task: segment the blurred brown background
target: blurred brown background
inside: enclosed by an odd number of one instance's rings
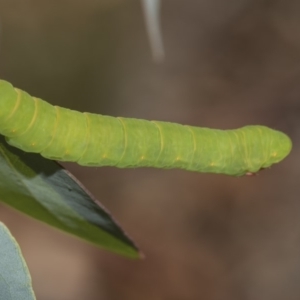
[[[144,23],[141,3],[137,0],[8,0],[0,0],[0,77],[27,91],[52,103],[80,110],[112,115],[169,121],[216,128],[233,128],[249,124],[263,124],[287,132],[294,140],[294,149],[289,158],[277,166],[254,177],[232,178],[219,175],[199,174],[176,170],[93,168],[81,167],[74,164],[65,164],[115,216],[147,256],[144,261],[132,261],[98,249],[0,206],[0,219],[5,222],[19,242],[32,275],[34,288],[39,300],[149,300],[278,300],[300,299],[300,164],[299,158],[300,94],[300,2],[296,0],[235,0],[231,1],[217,0],[162,0],[162,25],[166,54],[165,62],[157,66],[152,60]]]

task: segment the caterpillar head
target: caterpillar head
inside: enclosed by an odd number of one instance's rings
[[[267,127],[263,126],[247,126],[243,128],[252,132],[247,135],[249,139],[249,160],[247,174],[256,173],[261,170],[269,167],[274,164],[278,163],[288,156],[292,148],[292,143],[290,138],[285,134],[279,131],[271,129]]]
[[[269,146],[266,146],[268,156],[268,160],[262,165],[262,168],[266,168],[269,167],[274,164],[278,163],[288,156],[292,148],[292,142],[290,138],[285,134],[282,132],[270,129],[265,127],[264,130],[268,130],[269,132]]]

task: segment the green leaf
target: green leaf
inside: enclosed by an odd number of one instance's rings
[[[114,252],[120,254],[133,258],[139,258],[139,253],[137,248],[134,244],[114,221],[107,211],[97,202],[71,174],[54,161],[48,160],[37,154],[27,153],[10,146],[5,142],[4,138],[0,135],[0,200],[10,206],[32,217],[85,240]]]
[[[29,300],[36,299],[33,292],[31,282],[31,278],[25,261],[23,257],[20,249],[18,244],[4,224],[0,222],[0,299],[11,300]]]

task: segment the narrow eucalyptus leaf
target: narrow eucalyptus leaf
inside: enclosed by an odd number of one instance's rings
[[[67,171],[54,161],[48,160],[39,155],[31,153],[27,153],[10,146],[5,142],[4,137],[0,136],[0,201],[32,217],[80,238],[111,251],[134,258],[138,258],[139,254],[137,248],[116,223],[110,215],[91,194],[89,194],[81,184]]]

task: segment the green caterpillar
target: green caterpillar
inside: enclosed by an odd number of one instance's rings
[[[15,88],[8,82],[0,80],[0,134],[4,135],[8,143],[25,151],[39,153],[46,158],[64,161],[70,161],[87,166],[113,166],[121,168],[142,167],[171,168],[178,168],[200,172],[218,173],[239,176],[249,173],[255,173],[274,164],[279,162],[289,154],[292,146],[291,140],[284,133],[262,126],[248,126],[234,130],[218,130],[181,125],[172,123],[123,118],[118,118],[88,113],[82,113],[51,105],[45,101],[32,97],[25,92]]]

